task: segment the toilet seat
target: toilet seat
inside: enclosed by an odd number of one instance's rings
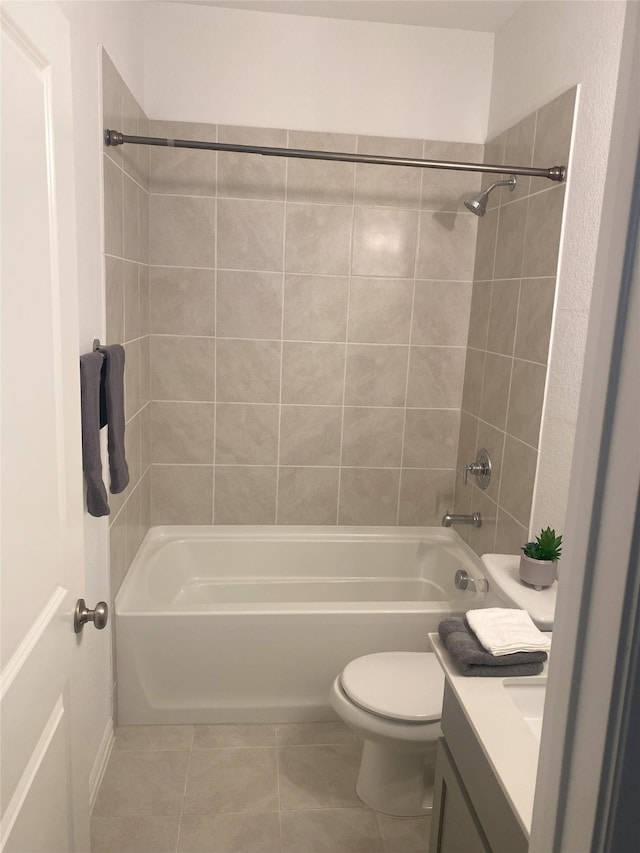
[[[418,723],[422,722],[437,721],[441,719],[444,687],[444,674],[434,654],[424,652],[381,652],[361,657],[347,664],[340,678],[341,686],[348,698],[365,710],[386,718]]]

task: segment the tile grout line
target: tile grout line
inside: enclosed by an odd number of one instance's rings
[[[458,344],[409,344],[409,342],[387,342],[340,340],[333,340],[289,338],[250,337],[203,335],[188,334],[180,333],[153,332],[148,336],[163,338],[184,338],[198,340],[212,340],[216,339],[227,342],[276,343],[283,341],[289,343],[311,345],[321,344],[327,347],[342,347],[345,343],[352,347],[365,347],[400,349],[407,349],[411,346],[416,349],[453,350],[463,350],[465,346]],[[126,345],[144,340],[146,335],[125,341]],[[413,285],[411,279],[401,280]]]
[[[506,450],[506,439],[507,435],[511,435],[508,430],[509,420],[509,412],[511,400],[511,392],[514,370],[516,359],[515,355],[516,335],[520,310],[520,302],[522,286],[522,282],[520,279],[518,290],[518,300],[516,312],[513,346],[513,351],[510,376],[504,427],[504,435],[502,445],[502,455],[500,461],[500,477],[495,501],[499,509],[503,508],[500,502],[503,484],[503,477],[502,477],[504,457]],[[496,519],[496,542],[497,540],[497,517]],[[527,210],[527,220],[528,218],[528,208]]]
[[[180,845],[180,839],[184,814],[184,810],[186,801],[186,795],[188,786],[191,763],[191,759],[193,751],[193,745],[195,733],[195,725],[192,726],[191,741],[187,763],[182,801],[182,806],[179,818],[178,832],[176,840],[176,853],[178,853]]]
[[[282,853],[283,847],[282,822],[282,809],[280,785],[280,761],[279,752],[280,750],[278,732],[278,726],[274,725],[275,741],[276,774],[276,783],[278,806],[278,820],[280,843],[280,853]]]
[[[284,352],[284,324],[285,302],[285,269],[287,225],[287,206],[290,202],[288,198],[289,190],[288,184],[289,180],[289,159],[285,159],[284,170],[284,189],[283,226],[281,264],[282,268],[280,289],[281,297],[281,316],[280,325],[281,337],[280,342],[279,387],[278,410],[277,441],[276,476],[276,481],[274,515],[274,524],[278,524],[280,492],[280,477],[282,429],[282,411]],[[289,147],[290,130],[286,129],[286,147]]]
[[[285,270],[283,275],[293,277],[303,276],[309,278],[347,279],[351,277],[366,280],[387,280],[412,281],[415,276],[409,275],[358,274],[352,276],[346,272],[337,273],[331,272],[320,272],[301,269]],[[152,269],[186,270],[205,271],[213,272],[217,268],[213,266],[204,266],[193,264],[150,263],[145,265]],[[219,266],[220,271],[227,272],[269,275],[279,275],[284,271],[276,269],[229,267]],[[417,280],[442,284],[457,283],[469,284],[473,281],[468,278],[463,279],[451,278],[430,278],[417,276]],[[132,263],[138,263],[133,259],[109,252],[104,252],[105,257]],[[541,279],[539,278],[554,278],[554,275],[535,275],[524,278]]]
[[[413,213],[423,210],[427,213],[444,213],[461,215],[467,217],[475,216],[474,214],[452,203],[450,208],[424,207],[393,204],[383,204],[361,203],[355,201],[355,180],[356,170],[354,170],[354,201],[324,201],[290,200],[289,204],[308,207],[328,207],[357,208],[367,210],[379,210],[383,211],[396,210]],[[149,191],[149,197],[171,198],[201,200],[216,200],[229,201],[238,203],[284,205],[286,201],[285,197],[279,198],[267,198],[233,195],[214,195],[156,191]],[[545,192],[555,187],[551,186],[543,189],[537,193]],[[126,171],[122,170],[124,174],[130,177]],[[112,158],[108,158],[116,165]],[[135,183],[135,179],[130,179]]]
[[[355,347],[383,347],[397,349],[410,347],[409,340],[398,342],[380,342],[369,340],[357,340],[342,338],[338,339],[302,338],[284,338],[287,343],[310,344],[320,344],[329,347],[337,347],[342,346],[346,343]],[[178,332],[161,332],[151,332],[149,336],[165,338],[182,338],[211,340],[217,337],[222,341],[236,342],[279,343],[283,338],[268,337],[253,337],[237,335],[194,334]],[[412,347],[427,349],[465,349],[464,345],[460,344],[413,343]],[[142,340],[147,335],[142,335],[125,340],[127,344]],[[409,286],[413,285],[413,279],[397,279],[398,282],[405,283]],[[468,282],[457,282],[463,284],[471,284]],[[444,282],[448,285],[456,282]],[[350,278],[358,279],[354,275]],[[488,284],[492,282],[483,282]]]
[[[167,467],[190,468],[198,467],[203,468],[213,467],[212,463],[157,462],[148,467],[162,468]],[[228,463],[218,463],[217,468],[277,468],[276,463]],[[400,470],[400,466],[366,465],[368,466],[343,465],[342,468],[348,470],[387,470],[396,471]],[[280,468],[295,468],[329,470],[337,470],[340,465],[322,465],[284,464]],[[452,471],[456,470],[455,466],[444,467],[428,466],[404,466],[404,471]],[[533,450],[538,450],[515,436],[508,434],[510,437]],[[503,430],[486,421],[482,421],[497,430],[504,433]],[[482,420],[474,415],[470,415],[477,420]]]
[[[350,310],[351,302],[351,288],[353,275],[353,258],[354,246],[356,178],[357,170],[353,169],[352,196],[354,203],[351,210],[351,220],[349,238],[349,270],[347,294],[344,352],[344,361],[341,415],[340,444],[340,454],[338,464],[338,481],[336,505],[336,525],[340,524],[340,504],[342,488],[343,455],[344,449],[344,433],[347,372]],[[358,137],[356,136],[355,144],[357,150],[358,142]]]
[[[401,437],[396,520],[396,526],[400,526],[401,499],[407,414],[409,380],[411,365],[411,349],[413,338],[413,331],[417,275],[420,252],[422,221],[422,200],[424,184],[424,174],[425,170],[421,170],[419,186],[419,205],[416,228],[416,241],[414,257],[411,307],[409,323],[409,333],[404,396],[402,433]],[[422,141],[423,158],[425,155],[426,141]]]
[[[496,230],[491,269],[491,278],[488,283],[490,284],[489,297],[489,306],[487,316],[487,326],[484,338],[484,346],[482,351],[483,355],[482,377],[480,383],[480,391],[478,403],[478,413],[475,428],[474,449],[477,449],[477,445],[480,419],[479,415],[482,403],[485,383],[487,361],[486,357],[488,350],[490,317],[493,298],[493,283],[495,280],[495,275],[496,261],[498,249],[498,242],[501,214],[501,203],[497,204],[497,213]],[[500,161],[504,160],[506,146],[506,136],[502,144],[502,151],[500,157]],[[473,492],[471,498],[471,505],[473,510]],[[470,348],[467,340],[467,353]]]
[[[167,398],[162,398],[152,401],[155,403],[173,405],[179,404],[192,405],[214,405],[212,400],[190,400]],[[240,400],[219,401],[219,405],[232,406],[273,407],[277,406],[278,402],[248,402]],[[315,408],[342,409],[341,405],[333,403],[306,403],[285,403],[281,405],[292,408]],[[374,405],[350,404],[345,407],[349,409],[401,410],[404,406],[392,405]],[[406,406],[409,410],[424,411],[459,411],[459,406]],[[144,407],[134,413],[127,421],[127,424],[143,411]],[[534,362],[529,363],[545,367]]]
[[[213,420],[213,446],[212,461],[213,465],[212,476],[212,497],[211,514],[212,524],[215,524],[216,508],[216,467],[217,445],[217,406],[218,384],[218,250],[219,246],[218,231],[218,221],[219,209],[218,200],[216,195],[215,205],[214,260],[215,265],[213,287],[214,311],[214,362],[213,381],[214,385],[213,392],[214,403]],[[219,177],[219,156],[216,150],[214,162],[216,190]],[[219,129],[216,123],[215,128],[215,139],[217,143],[219,136]]]
[[[496,523],[494,531],[493,548],[494,552],[497,539],[497,518],[502,505],[499,503],[503,488],[503,465],[506,452],[506,436],[509,434],[507,430],[509,418],[509,411],[511,400],[511,394],[515,361],[515,337],[519,313],[522,276],[525,265],[526,237],[528,228],[530,207],[530,196],[526,196],[526,212],[524,226],[524,230],[522,252],[520,263],[518,293],[518,304],[516,312],[516,319],[514,333],[513,352],[509,359],[511,359],[504,425],[504,431],[505,435],[500,469],[501,473],[495,502],[498,509],[496,513]],[[536,114],[533,144],[535,149],[535,139],[537,123],[537,112]],[[493,294],[493,284],[492,286],[492,296]]]

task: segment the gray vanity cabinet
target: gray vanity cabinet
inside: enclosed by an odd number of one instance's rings
[[[528,839],[513,812],[490,765],[487,760],[463,711],[450,687],[446,684],[443,707],[442,727],[445,738],[438,743],[434,790],[434,800],[430,847],[430,853],[528,853]]]
[[[492,853],[476,814],[444,740],[440,740],[438,747],[434,794],[434,807],[432,825],[432,835],[429,849],[435,853]]]

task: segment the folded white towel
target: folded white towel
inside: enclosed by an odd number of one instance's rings
[[[466,613],[467,622],[481,644],[487,651],[496,656],[511,654],[516,652],[549,650],[551,643],[550,638],[539,631],[532,621],[527,611],[523,610],[503,608],[488,608],[471,610]]]

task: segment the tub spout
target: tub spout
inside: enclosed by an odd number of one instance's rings
[[[472,525],[475,527],[481,527],[482,523],[482,517],[480,513],[476,512],[470,515],[449,513],[448,510],[443,517],[441,522],[441,526],[446,527],[450,527],[455,524],[465,524]]]

